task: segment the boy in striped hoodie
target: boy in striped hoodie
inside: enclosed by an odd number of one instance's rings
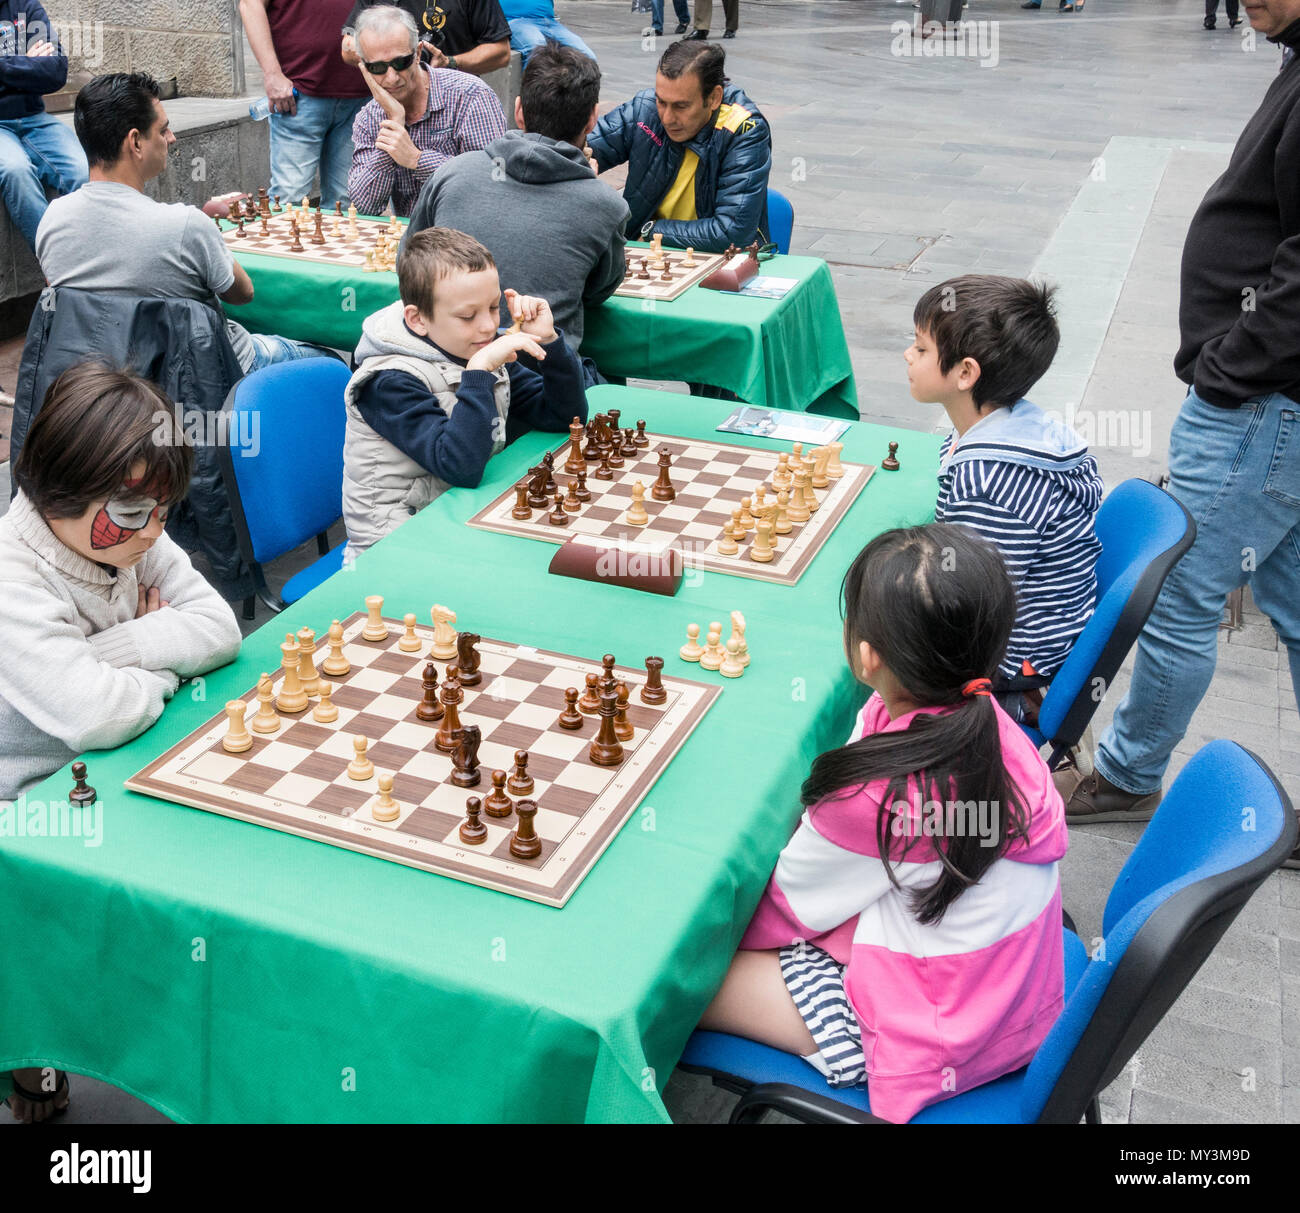
[[[1014,720],[1035,723],[1042,690],[1061,667],[1096,605],[1095,564],[1101,549],[1092,525],[1104,491],[1095,460],[1076,431],[1023,398],[1050,366],[1060,341],[1050,287],[1020,279],[967,274],[927,290],[914,309],[915,343],[905,352],[911,395],[918,401],[942,404],[955,427],[941,448],[936,521],[962,524],[977,531],[1001,552],[1017,592],[1018,608],[1012,634],[994,686],[1000,701]]]

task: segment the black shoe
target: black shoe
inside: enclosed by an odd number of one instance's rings
[[[1203,21],[1203,27],[1207,30],[1214,30],[1216,27],[1216,18],[1213,16],[1206,16]]]
[[[686,35],[681,41],[707,40],[708,36],[708,30],[702,30],[696,29]]]
[[[736,35],[736,30],[725,30],[723,36],[724,39],[734,39]]]
[[[689,27],[687,22],[680,22],[676,27],[674,31],[676,35],[680,35],[686,33]]]
[[[1242,20],[1239,16],[1238,18],[1229,18],[1229,25],[1230,29],[1234,28],[1242,23],[1243,18]]]
[[[1041,0],[1025,0],[1020,7],[1027,10],[1032,9],[1041,9]]]
[[[657,37],[663,37],[663,29],[654,29],[652,26],[652,33]]]

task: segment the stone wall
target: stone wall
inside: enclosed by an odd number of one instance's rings
[[[236,97],[245,92],[243,38],[236,0],[45,0],[45,6],[70,57],[70,74],[85,72],[92,75],[113,71],[145,71],[162,81],[176,77],[180,96]]]

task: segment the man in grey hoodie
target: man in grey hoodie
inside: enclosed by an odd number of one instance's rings
[[[518,127],[481,149],[458,156],[441,167],[424,186],[412,214],[405,239],[424,228],[436,226],[460,230],[475,237],[491,251],[502,281],[523,294],[547,299],[558,327],[576,352],[584,332],[584,307],[604,301],[624,279],[624,230],[629,208],[618,193],[598,180],[582,148],[595,123],[601,72],[594,60],[569,47],[547,44],[533,52],[524,73],[515,116]],[[508,325],[512,318],[503,310],[502,323]]]

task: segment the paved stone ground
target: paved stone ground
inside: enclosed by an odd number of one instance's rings
[[[982,55],[920,56],[893,23],[912,20],[911,7],[888,0],[747,1],[739,37],[726,45],[730,75],[758,101],[775,128],[773,185],[791,197],[797,217],[792,250],[827,258],[834,273],[866,418],[925,430],[940,426],[942,411],[910,401],[902,366],[915,300],[930,285],[965,271],[1041,275],[1059,283],[1063,341],[1058,362],[1033,395],[1087,429],[1108,485],[1163,471],[1169,431],[1183,393],[1170,368],[1177,341],[1177,272],[1187,221],[1269,83],[1279,59],[1275,48],[1226,29],[1202,31],[1199,0],[1090,0],[1084,13],[1021,12],[1017,0],[971,0],[976,40],[960,44]],[[1249,904],[1179,1002],[1102,1099],[1105,1120],[1137,1123],[1300,1122],[1300,874],[1275,875]],[[1261,755],[1300,803],[1300,718],[1275,636],[1248,598],[1243,628],[1221,634],[1219,671],[1170,767],[1171,780],[1195,749],[1214,737],[1232,737]],[[604,73],[603,105],[650,83],[657,48],[638,35],[646,20],[621,0],[559,0],[559,15],[597,51]],[[1063,869],[1064,900],[1086,940],[1098,933],[1106,894],[1140,834],[1139,826],[1105,825],[1075,830]],[[665,1102],[680,1123],[726,1119],[735,1098],[679,1073],[668,1084]],[[85,1121],[159,1119],[156,1113],[104,1084],[78,1080],[75,1115]],[[1104,728],[1127,685],[1127,665],[1095,723]],[[303,562],[301,556],[272,571],[277,584]]]

